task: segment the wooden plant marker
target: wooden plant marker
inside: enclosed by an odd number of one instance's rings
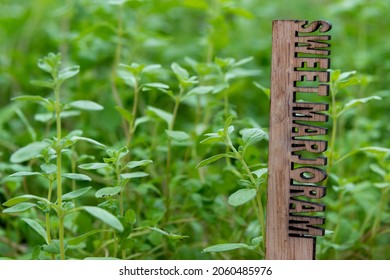
[[[321,168],[327,164],[327,159],[321,155],[327,148],[327,141],[319,139],[328,133],[324,125],[329,117],[322,112],[328,110],[328,103],[318,103],[318,100],[329,94],[329,87],[325,83],[329,82],[329,74],[326,70],[330,67],[329,35],[322,35],[331,29],[331,25],[324,21],[315,21],[311,22],[294,20],[275,20],[273,24],[271,89],[268,190],[266,242],[266,259],[315,259],[315,237],[324,235],[324,230],[319,226],[324,224],[324,218],[312,213],[325,211],[326,206],[315,201],[325,195],[325,187],[320,185],[327,177],[326,172]]]

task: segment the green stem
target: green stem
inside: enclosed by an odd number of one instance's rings
[[[170,186],[171,172],[171,165],[172,149],[171,138],[168,138],[167,148],[166,173],[165,187],[164,190],[165,204],[166,210],[165,219],[166,223],[169,219],[170,215],[170,208],[171,198],[170,189],[169,184]],[[176,97],[172,120],[169,124],[168,128],[169,130],[173,130],[177,116],[182,94],[183,94],[183,89],[181,89],[179,94],[180,95]]]
[[[119,187],[120,186],[121,186],[121,190],[119,194],[119,204],[120,216],[124,216],[124,186],[122,186],[120,176],[120,170],[119,161],[116,166],[117,183]]]
[[[118,5],[118,14],[117,37],[117,42],[115,52],[114,59],[111,71],[111,89],[116,105],[123,108],[123,104],[120,96],[119,95],[116,80],[117,75],[116,74],[116,69],[118,65],[121,55],[122,51],[122,47],[123,25],[123,10],[122,5]],[[122,126],[126,139],[129,139],[129,129],[124,119],[122,119]]]
[[[127,142],[127,147],[130,148],[131,141],[134,133],[135,131],[135,125],[137,110],[138,106],[139,94],[139,89],[137,80],[135,78],[134,85],[134,97],[132,111],[132,116],[133,118],[129,125],[129,132]]]
[[[58,224],[59,230],[60,257],[63,261],[65,258],[64,234],[64,215],[62,207],[62,182],[61,178],[62,160],[62,147],[61,143],[62,131],[61,119],[60,115],[61,113],[60,94],[59,89],[60,85],[58,82],[55,89],[55,105],[56,117],[57,139],[56,149],[57,157],[56,161],[57,165],[57,200],[58,208],[59,226]]]
[[[332,117],[333,123],[332,128],[332,132],[330,144],[330,151],[328,159],[329,161],[327,171],[329,175],[333,166],[334,158],[334,152],[336,137],[338,126],[338,114],[336,106],[336,99],[335,97],[337,93],[337,89],[333,89],[331,94],[332,98]]]
[[[50,216],[50,212],[48,212],[45,214],[45,218],[46,232],[48,244],[51,244],[51,231]],[[54,181],[50,179],[49,184],[49,188],[47,200],[50,202],[51,201],[52,191]]]
[[[258,219],[260,223],[262,232],[263,240],[263,244],[265,244],[265,237],[266,239],[265,230],[265,220],[264,211],[262,203],[260,191],[258,187],[257,186],[256,181],[248,166],[245,161],[241,155],[231,143],[231,141],[226,139],[226,144],[227,142],[230,148],[234,153],[236,157],[240,162],[244,168],[252,184],[257,187],[256,197],[256,201],[257,207],[259,212],[256,212]]]
[[[389,188],[383,188],[381,192],[381,198],[379,206],[379,210],[377,214],[375,215],[375,219],[372,228],[371,235],[370,239],[372,240],[376,237],[379,230],[382,216],[383,211],[384,212],[386,205],[388,202],[388,197],[387,195]]]

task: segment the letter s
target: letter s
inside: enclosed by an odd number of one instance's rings
[[[331,31],[332,26],[329,22],[325,21],[314,21],[309,24],[308,25],[308,21],[298,21],[299,25],[298,30],[298,32],[306,33],[310,33],[319,30],[319,32],[324,33],[329,31],[330,29]]]

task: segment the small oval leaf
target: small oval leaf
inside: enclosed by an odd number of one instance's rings
[[[126,164],[126,167],[130,168],[130,169],[142,166],[144,166],[150,163],[154,163],[153,162],[152,160],[141,160],[139,161],[130,161],[130,162]]]
[[[79,168],[87,170],[93,170],[105,168],[110,166],[106,163],[85,163],[87,164],[83,164],[79,165]]]
[[[3,206],[10,207],[17,204],[30,200],[34,199],[42,201],[44,201],[47,203],[49,203],[49,201],[44,198],[29,194],[26,194],[24,195],[12,198],[2,204],[5,205]]]
[[[19,149],[11,155],[10,161],[13,163],[20,163],[31,159],[35,157],[41,153],[41,151],[45,149],[48,145],[48,143],[42,142],[32,142],[26,146]]]
[[[84,181],[92,181],[92,179],[88,176],[83,174],[75,173],[65,173],[61,175],[63,176],[61,177],[63,177],[75,180]]]
[[[71,200],[76,198],[82,196],[88,192],[92,187],[89,186],[89,187],[82,188],[65,194],[62,196],[62,200]]]
[[[103,222],[115,229],[121,232],[125,229],[123,227],[122,225],[118,219],[113,215],[107,211],[101,208],[93,206],[85,206],[81,208],[83,209],[93,216],[99,219]]]
[[[182,142],[187,140],[191,137],[185,132],[181,131],[165,130],[165,131],[169,137],[179,142]]]
[[[11,177],[18,177],[29,176],[38,175],[42,175],[41,173],[37,172],[21,171],[22,172],[17,172],[10,175],[8,176]]]
[[[100,189],[95,193],[95,197],[98,198],[102,198],[108,196],[113,196],[117,194],[121,191],[121,187],[119,186],[115,187],[107,187]]]
[[[38,205],[35,205],[37,204],[26,202],[22,202],[24,203],[20,203],[13,206],[4,210],[3,209],[3,213],[16,213],[25,211]]]
[[[130,173],[125,173],[120,175],[121,178],[124,179],[143,178],[142,177],[150,176],[148,175],[150,174],[143,172],[134,172]]]
[[[79,100],[77,101],[76,101],[69,103],[70,106],[83,110],[97,111],[102,110],[105,108],[99,104],[92,101],[86,100]]]
[[[24,221],[33,229],[41,236],[43,237],[47,244],[49,243],[47,237],[46,231],[45,230],[39,223],[34,220],[26,218],[22,218],[23,222]]]
[[[59,79],[64,80],[65,80],[77,75],[79,73],[80,67],[77,65],[73,65],[75,66],[70,66],[63,69],[59,72],[58,77]]]
[[[249,201],[255,197],[257,192],[256,189],[241,189],[230,195],[228,199],[228,203],[233,206],[239,206],[244,204]]]
[[[224,244],[220,244],[211,246],[206,248],[202,250],[203,253],[210,252],[223,252],[238,249],[244,248],[247,249],[253,249],[251,248],[253,247],[243,243],[228,243]]]

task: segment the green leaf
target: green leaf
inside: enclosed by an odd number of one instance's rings
[[[255,197],[257,192],[256,189],[241,189],[229,196],[228,201],[229,204],[236,207],[244,204],[251,200]]]
[[[234,64],[235,60],[232,58],[223,58],[217,57],[215,58],[215,62],[219,67],[224,68],[226,68]]]
[[[88,176],[83,174],[75,173],[65,173],[61,175],[63,176],[61,177],[63,177],[75,180],[84,181],[92,181],[92,179]]]
[[[86,170],[95,170],[109,167],[109,164],[105,163],[85,163],[87,164],[83,164],[79,165],[79,168]]]
[[[115,229],[121,232],[125,229],[123,227],[122,225],[118,219],[113,215],[107,211],[101,208],[93,206],[83,206],[82,209],[83,209],[90,214]]]
[[[68,240],[68,244],[71,245],[77,245],[84,241],[84,240],[90,236],[95,234],[104,232],[108,232],[110,230],[104,229],[94,229],[96,230],[92,230],[84,234],[77,237],[72,238]]]
[[[379,147],[372,146],[370,147],[366,147],[358,149],[360,151],[366,152],[381,156],[384,156],[390,153],[390,149],[389,148]]]
[[[13,163],[19,163],[30,160],[31,159],[39,155],[48,145],[48,143],[44,142],[32,142],[26,146],[19,149],[11,155],[10,161]]]
[[[225,122],[223,131],[223,135],[226,136],[230,135],[234,130],[234,126],[230,126],[230,124],[231,124],[233,120],[233,116],[229,116],[226,120]]]
[[[229,81],[230,80],[238,78],[241,78],[255,76],[259,76],[261,75],[261,71],[259,70],[236,68],[229,70],[229,72],[225,74],[225,79]]]
[[[169,137],[179,142],[182,142],[187,140],[191,137],[185,132],[181,131],[165,130],[165,131]]]
[[[42,248],[45,251],[51,254],[60,254],[60,244],[59,240],[52,240],[50,244],[46,245],[43,245]],[[65,240],[64,243],[65,251],[67,248],[67,243]]]
[[[187,96],[194,95],[201,95],[205,94],[210,93],[214,90],[214,87],[212,86],[199,86],[190,90],[187,94]]]
[[[62,198],[63,201],[70,200],[77,198],[84,195],[85,194],[91,189],[93,188],[89,186],[90,187],[86,187],[73,191],[72,191],[63,195]]]
[[[247,57],[240,60],[234,63],[233,66],[236,67],[243,65],[253,60],[253,59],[252,55],[251,57]]]
[[[242,129],[240,132],[241,135],[245,145],[252,145],[266,138],[267,135],[266,132],[259,128],[249,128],[245,129]]]
[[[32,82],[31,80],[31,84],[35,86],[45,87],[50,88],[54,88],[55,85],[53,80],[46,81],[40,80],[33,80]]]
[[[205,166],[222,158],[227,157],[229,156],[226,154],[216,154],[218,155],[214,155],[208,158],[201,161],[196,167],[197,168]]]
[[[378,188],[381,189],[390,187],[390,182],[382,182],[380,183],[374,183],[373,185]]]
[[[356,99],[352,100],[345,104],[343,108],[338,114],[338,116],[342,115],[344,113],[354,107],[358,106],[358,105],[366,103],[373,100],[381,100],[381,97],[377,96],[371,96],[366,98]]]
[[[350,157],[359,152],[365,152],[370,153],[378,157],[383,157],[390,153],[390,149],[388,148],[371,146],[369,147],[365,147],[357,149],[354,150],[338,159],[335,163],[336,164]]]
[[[173,120],[173,116],[172,114],[157,108],[150,106],[148,106],[148,111],[153,113],[158,117],[166,122],[168,126],[169,127]]]
[[[69,103],[70,106],[83,110],[97,111],[102,110],[105,108],[99,104],[92,101],[86,100],[79,100],[77,101],[76,101]]]
[[[46,105],[50,105],[50,101],[46,98],[36,95],[22,95],[24,96],[19,96],[11,99],[17,101],[22,101],[35,102],[42,103]]]
[[[121,107],[117,106],[115,106],[115,108],[126,121],[130,123],[133,121],[134,117],[131,112]]]
[[[354,77],[351,77],[351,78],[343,80],[338,81],[337,85],[338,89],[341,89],[349,86],[356,85],[360,84],[361,82],[358,78]]]
[[[27,202],[22,202],[24,203],[20,203],[13,206],[4,210],[3,209],[3,213],[16,213],[25,211],[29,209],[37,206],[36,204]]]
[[[26,194],[24,195],[12,198],[2,204],[5,205],[3,206],[10,207],[17,204],[30,200],[34,199],[46,202],[46,203],[50,203],[49,202],[47,199],[33,195],[29,194]]]
[[[70,139],[72,142],[83,141],[93,144],[102,148],[106,148],[107,147],[103,144],[93,139],[85,137],[77,136],[72,136]]]
[[[171,68],[177,77],[180,82],[184,81],[189,79],[189,75],[188,71],[180,66],[180,65],[176,63],[172,63]]]
[[[150,176],[148,175],[150,174],[143,172],[134,172],[130,173],[124,173],[119,176],[123,179],[143,178],[142,177]]]
[[[165,90],[169,89],[169,86],[167,84],[159,83],[147,83],[142,85],[142,90],[145,91],[154,89],[161,90]]]
[[[264,175],[268,173],[268,168],[262,168],[257,170],[256,170],[252,172],[251,173],[255,175],[256,175],[257,178],[261,178]]]
[[[258,88],[269,98],[270,98],[270,89],[263,86],[256,82],[254,82],[254,85]]]
[[[134,210],[132,209],[128,209],[125,213],[125,218],[127,222],[131,224],[135,224],[136,222],[136,214]]]
[[[187,238],[189,238],[189,236],[185,235],[179,235],[167,232],[163,230],[156,227],[147,227],[151,230],[159,233],[163,235],[168,237],[169,239],[174,240],[179,240]]]
[[[222,143],[224,143],[224,138],[220,135],[217,133],[208,133],[204,135],[207,137],[207,138],[201,141],[200,143],[203,144]]]
[[[380,176],[381,176],[384,180],[387,174],[387,172],[382,168],[378,165],[376,164],[370,164],[369,166],[371,170]]]
[[[148,116],[143,116],[138,118],[135,120],[134,127],[134,131],[140,124],[145,123],[151,120],[152,119]]]
[[[49,73],[53,73],[57,71],[58,68],[61,63],[61,55],[60,53],[56,54],[52,53],[49,53],[48,55],[38,60],[38,67],[44,71]]]
[[[43,237],[47,244],[49,243],[47,237],[46,231],[45,230],[39,223],[34,220],[26,218],[22,218],[23,222],[24,221],[33,229],[41,236]]]
[[[151,163],[153,163],[153,161],[151,160],[141,160],[139,161],[130,161],[130,162],[126,164],[126,167],[130,168],[130,169],[138,167],[147,165]]]
[[[138,72],[134,69],[131,68],[131,66],[121,64],[120,63],[119,68],[117,71],[118,76],[129,86],[133,88],[136,83],[136,79],[135,75],[138,75]]]
[[[115,187],[107,187],[100,189],[95,193],[95,197],[97,198],[101,198],[109,196],[113,196],[117,194],[121,191],[121,187],[119,186]]]
[[[57,166],[54,164],[47,164],[45,163],[40,166],[40,167],[42,171],[46,174],[52,174],[57,172]]]
[[[241,248],[253,250],[254,248],[254,246],[250,246],[246,244],[242,243],[226,243],[224,244],[220,244],[211,246],[206,248],[202,250],[202,253],[217,252],[223,252],[238,249],[243,249]]]
[[[58,77],[59,79],[63,81],[70,78],[75,76],[79,73],[80,67],[77,65],[73,66],[70,66],[63,69],[59,72]]]
[[[255,246],[259,246],[263,241],[263,237],[261,236],[257,237],[256,237],[251,240],[251,243]]]
[[[22,172],[17,172],[10,175],[7,177],[21,177],[26,176],[41,175],[41,176],[43,175],[39,172],[34,172],[24,171],[20,171]]]
[[[49,113],[38,113],[34,115],[34,120],[45,123],[51,120],[54,120],[55,118],[55,113],[53,112]],[[62,111],[60,114],[60,118],[63,119],[71,117],[79,116],[81,114],[80,111],[72,110],[70,111]]]
[[[150,64],[152,65],[148,65],[143,68],[141,72],[143,73],[147,73],[161,68],[161,65],[159,64]]]

